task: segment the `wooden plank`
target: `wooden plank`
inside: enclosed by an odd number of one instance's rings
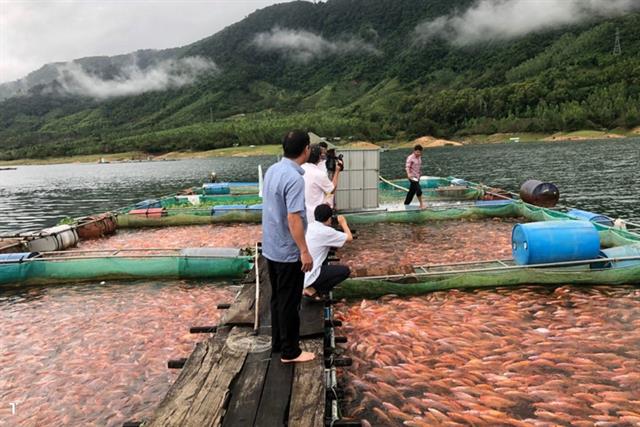
[[[308,301],[304,298],[301,303],[300,316],[300,334],[301,338],[324,336],[324,305],[322,302]]]
[[[209,340],[198,344],[185,365],[179,377],[165,397],[147,425],[152,426],[175,426],[196,427],[220,424],[231,383],[243,366],[247,351],[231,349],[220,337],[214,337]],[[229,338],[241,335],[248,335],[249,331],[242,331],[235,328],[229,333]]]
[[[207,341],[199,342],[183,367],[180,374],[161,402],[156,411],[156,414],[162,406],[176,397],[184,387],[188,384],[195,388],[199,387],[198,382],[202,381],[198,374],[198,368],[203,365],[203,360],[211,354],[210,346],[222,347],[230,331],[230,328],[223,327],[218,329],[216,334]]]
[[[301,350],[316,353],[316,359],[311,362],[298,364],[294,367],[294,371],[289,412],[288,427],[324,427],[325,405],[325,397],[326,389],[324,372],[323,351],[323,339],[314,339],[301,342]]]
[[[252,308],[255,302],[255,283],[245,284],[231,306],[227,311],[224,316],[221,323],[229,325],[253,325],[254,321]]]
[[[280,360],[280,353],[274,353],[271,358],[254,426],[259,427],[270,427],[283,426],[288,418],[288,408],[292,383],[293,372],[293,368],[292,364],[283,364]]]
[[[253,325],[255,321],[254,311],[255,307],[255,268],[251,275],[252,279],[245,284],[232,305],[223,318],[222,322],[231,325]],[[260,282],[259,321],[260,326],[270,325],[271,321],[270,312],[271,286],[268,273],[267,261],[262,255],[259,259]]]
[[[222,427],[252,426],[255,420],[266,375],[271,357],[271,351],[269,350],[264,352],[248,354],[247,358],[240,374],[234,382],[230,391],[230,398],[228,407],[223,419]]]
[[[266,259],[264,257],[260,257],[260,287],[259,320],[259,325],[262,327],[271,327],[271,314],[270,303],[272,292]]]

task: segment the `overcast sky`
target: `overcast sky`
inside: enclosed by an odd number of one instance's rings
[[[272,4],[288,2],[288,0],[269,1],[265,0],[0,0],[0,83],[20,78],[49,62],[65,61],[88,56],[124,54],[140,49],[177,47],[188,44],[213,34],[227,26],[242,19],[255,10]]]

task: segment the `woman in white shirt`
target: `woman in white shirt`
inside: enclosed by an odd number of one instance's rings
[[[305,273],[303,297],[321,300],[321,295],[329,293],[335,286],[348,278],[350,274],[350,270],[348,266],[337,264],[328,264],[326,260],[330,249],[343,247],[346,242],[354,240],[345,218],[341,215],[337,217],[338,222],[344,232],[339,231],[331,227],[331,220],[333,212],[332,208],[326,204],[320,204],[313,210],[315,221],[309,224],[306,234],[306,240],[309,251],[313,259],[313,266],[311,271]]]
[[[318,145],[312,145],[308,161],[301,166],[305,172],[303,176],[305,184],[305,203],[308,225],[315,220],[314,215],[314,211],[317,206],[326,202],[327,196],[333,194],[337,186],[339,176],[342,166],[337,167],[332,180],[328,178],[326,167],[321,166],[322,147]]]

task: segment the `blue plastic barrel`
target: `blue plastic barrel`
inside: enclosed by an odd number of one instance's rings
[[[573,209],[567,212],[567,214],[572,217],[579,220],[583,220],[592,222],[611,227],[613,227],[613,219],[604,215],[599,214],[581,210],[577,209]]]
[[[205,194],[220,195],[226,194],[230,194],[230,188],[228,183],[209,183],[207,184],[203,184],[203,189]]]
[[[514,202],[514,201],[509,199],[509,200],[505,199],[503,200],[481,200],[475,201],[475,205],[478,206],[482,207],[493,206],[502,206],[515,203]]]
[[[140,202],[136,204],[135,205],[134,209],[144,209],[157,208],[161,208],[162,206],[160,201],[155,199],[149,199]]]
[[[598,231],[592,223],[587,221],[546,221],[515,225],[512,231],[512,252],[513,258],[518,265],[526,265],[559,262],[594,259],[598,258],[600,251],[600,243]]]
[[[17,263],[35,256],[39,253],[37,252],[26,252],[22,253],[16,253],[0,254],[0,263]]]
[[[633,244],[631,245],[627,245],[609,248],[601,251],[601,256],[608,258],[633,257],[640,257],[640,244]],[[625,260],[607,263],[606,267],[616,268],[633,266],[640,265],[640,258],[635,260]]]

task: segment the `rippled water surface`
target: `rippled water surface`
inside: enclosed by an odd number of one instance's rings
[[[0,171],[0,231],[5,233],[22,229],[38,229],[56,224],[64,216],[79,216],[118,208],[139,200],[161,196],[187,187],[201,184],[211,171],[216,171],[223,180],[256,180],[258,163],[265,169],[277,159],[272,156],[263,157],[185,160],[181,161],[108,164],[79,164],[36,166],[20,166],[14,171]],[[619,217],[640,221],[640,139],[598,141],[480,145],[463,147],[446,147],[426,150],[424,156],[424,173],[429,175],[461,177],[516,191],[522,182],[530,178],[554,182],[560,187],[562,203]],[[409,150],[382,152],[381,172],[385,177],[398,178],[403,176],[404,160]]]
[[[36,166],[18,166],[16,171],[0,171],[0,233],[27,229],[34,230],[53,225],[66,216],[76,217],[116,209],[144,199],[154,198],[173,193],[187,187],[201,184],[213,170],[226,180],[257,180],[257,164],[262,163],[265,167],[274,162],[276,158],[232,158],[220,159],[102,164],[71,164]]]

